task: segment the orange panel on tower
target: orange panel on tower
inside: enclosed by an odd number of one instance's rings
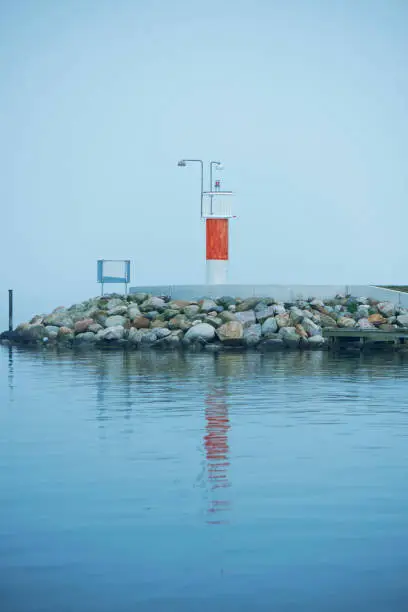
[[[228,260],[228,219],[217,218],[213,219],[206,219],[206,256],[207,260]]]

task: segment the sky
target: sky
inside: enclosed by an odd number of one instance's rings
[[[403,0],[205,0],[0,0],[0,177],[1,228],[0,245],[0,328],[7,325],[7,289],[14,288],[16,316],[19,320],[97,295],[96,259],[132,259],[132,285],[199,284],[205,280],[205,229],[200,217],[199,166],[177,167],[179,158],[197,158],[222,161],[224,168],[220,176],[223,188],[234,190],[234,219],[230,224],[230,283],[306,284],[407,283],[408,117],[408,4]]]

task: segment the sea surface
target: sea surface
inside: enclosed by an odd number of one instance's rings
[[[334,356],[318,352],[261,355],[256,353],[209,354],[29,351],[0,347],[0,612],[98,612],[339,611],[402,612],[408,610],[408,356],[393,354]]]

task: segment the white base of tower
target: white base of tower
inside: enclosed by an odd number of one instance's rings
[[[207,260],[206,265],[206,285],[218,285],[227,283],[228,269],[228,260]]]

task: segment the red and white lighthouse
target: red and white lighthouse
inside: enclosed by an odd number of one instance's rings
[[[206,285],[213,285],[226,284],[228,276],[229,250],[229,220],[232,216],[231,196],[233,195],[231,191],[220,191],[220,182],[216,180],[215,189],[216,190],[202,193],[205,199],[203,204],[202,217],[205,221],[206,227]]]

